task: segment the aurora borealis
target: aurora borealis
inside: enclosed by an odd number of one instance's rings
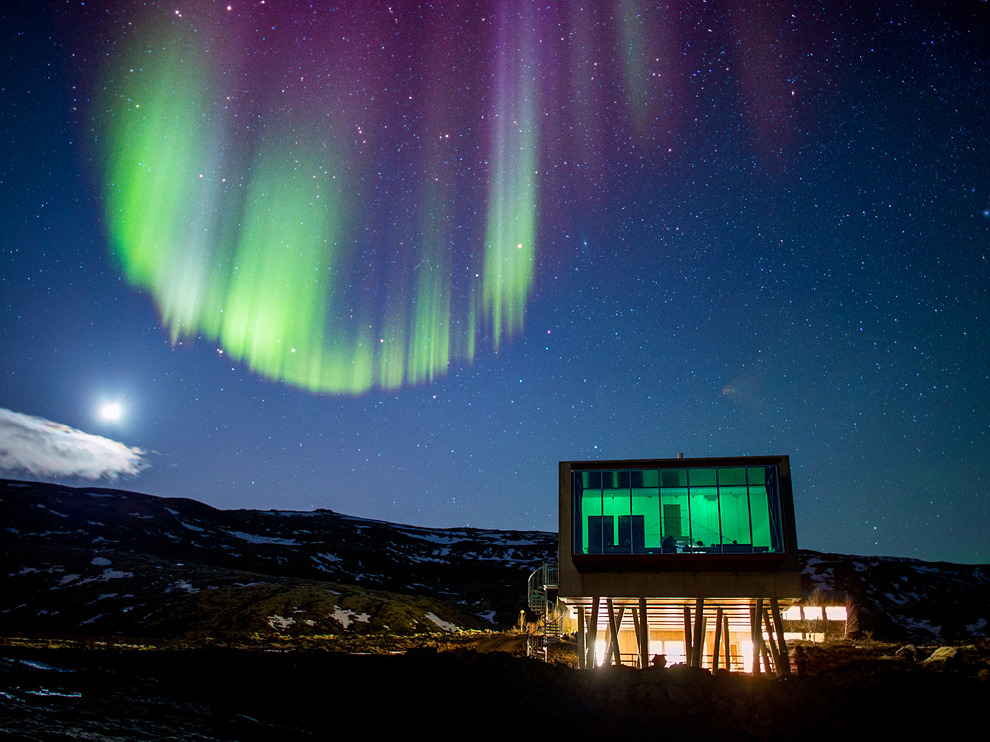
[[[799,546],[840,552],[986,562],[990,509],[990,148],[990,62],[987,3],[875,5],[717,0],[687,4],[613,0],[586,4],[536,0],[145,2],[11,1],[3,6],[0,290],[0,409],[113,440],[143,453],[145,466],[126,487],[154,494],[191,497],[219,507],[317,509],[424,525],[556,529],[557,461],[785,453],[792,458]],[[100,415],[106,405],[119,405],[119,419]]]
[[[479,336],[496,348],[522,330],[536,261],[537,108],[536,42],[531,4],[507,4],[492,47],[475,55],[494,81],[495,94],[472,101],[446,100],[433,77],[410,81],[388,95],[430,100],[431,112],[410,136],[433,143],[400,161],[396,175],[382,173],[381,160],[396,140],[379,134],[395,126],[390,111],[374,110],[378,92],[365,86],[363,65],[354,71],[350,35],[364,48],[389,44],[422,46],[424,66],[446,63],[444,39],[412,38],[414,29],[396,35],[353,5],[354,17],[337,27],[332,8],[312,12],[313,43],[331,53],[299,60],[292,39],[275,26],[261,40],[260,56],[297,87],[272,89],[266,75],[253,74],[259,52],[230,21],[230,9],[203,2],[191,11],[139,16],[137,32],[122,35],[123,53],[107,60],[90,114],[105,182],[105,208],[112,241],[129,282],[152,293],[171,339],[204,337],[257,373],[317,392],[360,394],[374,387],[394,389],[444,376],[451,360],[472,361]],[[465,126],[480,130],[480,146],[466,153],[450,130]],[[461,194],[457,163],[469,159],[474,182]],[[371,57],[368,66],[386,65]]]

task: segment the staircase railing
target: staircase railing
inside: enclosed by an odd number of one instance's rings
[[[531,636],[527,644],[528,654],[533,655],[540,654],[546,659],[550,645],[561,640],[562,632],[563,615],[558,606],[555,598],[551,601],[548,591],[558,588],[558,565],[554,562],[545,562],[529,576],[527,588],[529,608],[540,617],[541,631]]]

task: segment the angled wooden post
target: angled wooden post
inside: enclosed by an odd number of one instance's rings
[[[609,664],[613,656],[616,665],[622,665],[618,643],[618,634],[625,608],[626,607],[620,604],[617,617],[613,609],[613,602],[611,598],[607,598],[609,626],[609,641],[606,655],[605,664]]]
[[[689,664],[694,667],[702,667],[701,659],[704,645],[705,636],[703,614],[704,610],[704,598],[699,598],[696,600],[694,622],[694,642],[691,660],[690,659]]]
[[[773,671],[780,677],[780,657],[779,648],[774,636],[774,629],[770,617],[768,608],[764,606],[763,613],[763,622],[766,626],[766,645],[769,650],[769,656],[773,663]]]
[[[578,645],[577,649],[579,661],[578,662],[579,669],[586,669],[586,635],[585,614],[584,605],[577,606],[578,618]]]
[[[693,649],[691,623],[691,610],[689,606],[685,605],[683,609],[684,613],[685,663],[689,664],[693,655]]]
[[[645,669],[648,665],[649,661],[649,624],[646,599],[645,597],[639,597],[639,608],[641,628],[641,640],[639,648],[640,652],[640,667]]]
[[[636,641],[637,655],[637,663],[640,668],[643,668],[640,661],[641,649],[642,633],[640,624],[638,607],[630,607],[630,608]]]
[[[763,662],[763,666],[767,674],[775,672],[772,662],[771,658],[767,650],[767,645],[764,643],[761,647],[761,657]]]
[[[763,650],[761,621],[762,623],[762,598],[756,598],[751,608],[751,628],[752,650],[752,672],[754,676],[760,676],[761,672],[760,666]]]
[[[595,648],[597,636],[597,630],[598,616],[600,605],[600,597],[596,596],[592,598],[592,605],[591,612],[588,623],[588,642],[586,667],[591,668],[595,667]]]
[[[778,648],[780,659],[778,665],[778,676],[782,677],[790,675],[790,664],[789,655],[787,650],[782,619],[779,605],[779,601],[775,598],[771,598],[770,601],[772,618],[777,637]]]
[[[723,631],[725,638],[725,665],[726,669],[731,671],[732,667],[732,663],[731,646],[729,630],[729,622],[728,615],[723,615]]]
[[[719,665],[719,660],[722,636],[723,610],[722,606],[718,606],[716,612],[714,642],[712,668],[713,673],[717,672]],[[729,638],[726,634],[726,640]]]

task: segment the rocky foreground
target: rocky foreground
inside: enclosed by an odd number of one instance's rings
[[[937,738],[982,728],[990,691],[990,645],[943,648],[844,643],[806,649],[803,676],[777,680],[681,667],[641,671],[617,667],[584,672],[490,648],[519,650],[523,637],[484,634],[449,638],[443,644],[421,645],[400,654],[350,654],[343,645],[260,646],[253,648],[211,647],[160,649],[121,648],[103,644],[50,648],[9,645],[0,648],[0,736],[29,740],[299,740],[363,738],[370,734],[406,734],[412,731],[486,739],[558,735],[572,739],[663,738],[757,740],[911,739]],[[359,649],[384,651],[403,647],[362,645]]]

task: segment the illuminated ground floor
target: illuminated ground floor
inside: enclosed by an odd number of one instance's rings
[[[670,665],[679,663],[712,670],[723,669],[783,676],[789,673],[787,640],[801,637],[785,631],[784,614],[795,601],[753,598],[711,599],[639,598],[569,598],[561,601],[565,631],[576,634],[581,668],[612,664],[643,668],[653,665]]]

